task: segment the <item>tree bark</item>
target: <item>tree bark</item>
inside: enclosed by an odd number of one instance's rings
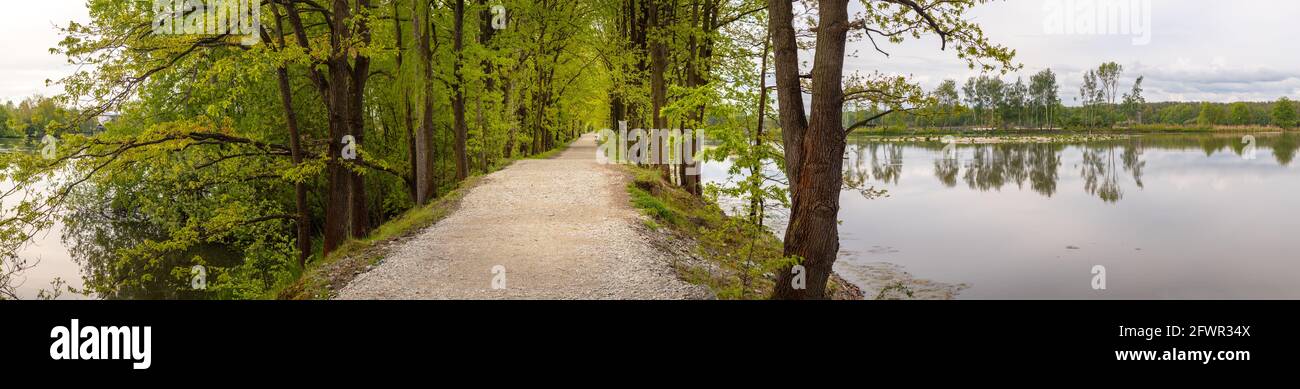
[[[513,97],[514,93],[513,82],[512,78],[506,78],[502,88],[503,92],[503,101],[505,117],[507,117],[508,133],[504,150],[504,158],[508,160],[513,158],[516,146],[516,137],[519,121]]]
[[[347,239],[350,222],[351,204],[350,200],[351,188],[350,175],[342,161],[343,136],[351,134],[350,117],[349,90],[351,71],[346,48],[342,45],[351,39],[349,2],[345,0],[334,0],[333,5],[332,31],[329,36],[330,52],[327,60],[328,70],[328,84],[325,91],[329,120],[329,144],[327,152],[327,164],[328,188],[324,235],[324,252],[328,255]]]
[[[801,169],[800,159],[803,149],[803,136],[809,124],[805,115],[799,75],[799,62],[795,31],[793,27],[793,15],[792,2],[788,0],[769,0],[769,31],[772,37],[779,118],[782,134],[788,182],[792,184],[798,182]],[[798,190],[792,186],[791,190]]]
[[[666,105],[667,91],[665,72],[667,67],[667,48],[663,36],[655,36],[650,43],[650,52],[651,114],[652,121],[651,130],[667,130],[666,118],[661,113],[662,108]],[[648,17],[651,34],[661,34],[664,29],[664,20],[667,16],[663,0],[648,0]],[[652,157],[650,163],[658,164],[657,168],[665,179],[669,179],[670,171],[666,156],[667,147],[660,142],[654,142],[654,149],[650,150]]]
[[[288,128],[291,154],[295,166],[301,166],[304,160],[301,144],[301,133],[293,103],[292,92],[288,70],[285,66],[279,66],[277,70],[278,84],[285,113],[286,124]],[[299,252],[297,259],[300,267],[304,267],[312,251],[311,219],[307,202],[307,192],[305,182],[295,182],[295,203],[296,245]],[[272,4],[272,10],[275,14],[276,28],[280,48],[286,47],[285,32],[278,9]]]
[[[805,270],[806,282],[801,289],[794,283],[796,275],[791,271],[780,272],[772,294],[773,299],[824,299],[826,286],[839,249],[838,226],[839,197],[842,185],[843,156],[845,148],[845,136],[842,120],[843,97],[842,82],[844,57],[848,26],[847,0],[822,0],[819,4],[819,22],[812,78],[812,99],[810,121],[801,143],[801,158],[795,160],[799,166],[794,184],[791,217],[785,238],[784,255],[802,258],[801,263]],[[790,90],[782,90],[782,94],[789,94]]]
[[[365,133],[364,94],[370,71],[370,58],[366,55],[357,52],[352,64],[347,102],[350,106],[347,111],[349,115],[349,133],[353,135],[358,148],[364,144]],[[368,200],[364,175],[349,169],[350,209],[351,216],[350,223],[352,237],[363,237],[369,234],[370,230]],[[357,33],[361,38],[362,45],[370,44],[371,34],[369,26],[365,19],[356,24]],[[366,10],[370,8],[369,0],[357,0],[356,5],[359,10]],[[363,158],[358,154],[357,159]]]
[[[456,161],[456,180],[465,180],[468,176],[468,165],[466,145],[467,141],[466,107],[464,93],[464,78],[462,73],[463,61],[465,0],[455,0],[453,12],[454,14],[453,41],[455,56],[453,65],[454,83],[454,93],[452,102],[454,118],[454,150]]]
[[[413,2],[412,29],[419,48],[420,67],[422,74],[423,99],[421,113],[421,125],[415,136],[415,155],[417,198],[419,204],[426,204],[437,196],[435,175],[436,167],[434,144],[435,129],[434,124],[434,111],[435,97],[433,93],[434,72],[432,42],[431,5],[419,0]]]
[[[407,87],[403,84],[401,94],[404,114],[402,118],[407,138],[410,175],[410,181],[409,194],[413,202],[418,205],[424,204],[424,199],[420,198],[419,183],[419,163],[416,133],[410,91]],[[397,50],[396,55],[396,64],[399,72],[404,68],[404,54],[407,50],[404,43],[404,36],[400,16],[400,1],[393,0],[392,5],[394,24],[394,32]],[[413,13],[411,18],[415,19],[417,15]],[[413,35],[417,40],[419,35]]]
[[[759,78],[759,105],[757,111],[758,118],[753,143],[753,147],[757,148],[762,146],[767,108],[768,103],[766,71],[768,66],[768,55],[770,51],[771,34],[769,33],[764,37],[763,48],[761,54]],[[762,217],[763,199],[760,195],[754,195],[751,199],[751,203],[750,216],[756,225],[761,227],[763,223]],[[762,160],[755,158],[755,166],[751,166],[751,174],[758,175],[762,175]]]
[[[479,0],[478,3],[481,8],[480,12],[479,35],[478,43],[486,50],[491,50],[491,43],[496,31],[492,25],[492,14],[486,0]],[[481,93],[476,102],[478,120],[482,139],[480,151],[482,173],[487,174],[490,166],[488,150],[492,149],[488,146],[490,137],[488,136],[489,128],[484,112],[483,103]],[[486,56],[480,63],[484,76],[484,94],[497,92],[494,66]]]

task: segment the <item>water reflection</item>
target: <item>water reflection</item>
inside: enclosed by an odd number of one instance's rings
[[[1051,144],[994,144],[992,145],[974,145],[965,166],[965,173],[961,175],[962,179],[970,189],[983,191],[1000,190],[1005,186],[1013,183],[1022,190],[1027,182],[1032,190],[1050,198],[1056,191],[1059,174],[1061,145]],[[951,187],[955,184],[954,180],[962,164],[950,159],[946,161],[936,161],[936,174],[944,185]],[[958,156],[965,155],[959,152]]]
[[[971,189],[985,192],[1000,191],[1013,184],[1020,189],[1027,187],[1046,198],[1057,194],[1063,155],[1072,150],[1078,152],[1077,167],[1083,191],[1107,203],[1115,203],[1124,200],[1126,184],[1139,191],[1147,187],[1144,181],[1147,165],[1145,157],[1148,148],[1173,151],[1199,149],[1209,157],[1228,149],[1245,159],[1248,148],[1239,136],[1154,136],[1081,143],[1006,143],[953,145],[955,152],[944,151],[945,144],[940,142],[876,142],[868,138],[851,139],[844,175],[847,188],[865,187],[873,183],[898,186],[904,174],[904,150],[911,149],[933,154],[933,175],[944,187],[955,188],[961,182]],[[1294,160],[1298,145],[1295,134],[1284,134],[1257,136],[1258,150],[1269,149],[1278,165],[1286,167]]]
[[[960,144],[947,151],[942,141],[885,142],[869,137],[851,137],[845,163],[846,190],[841,194],[840,260],[836,263],[845,274],[893,263],[917,278],[950,285],[970,285],[956,297],[966,299],[1300,299],[1300,270],[1292,237],[1300,228],[1300,207],[1287,206],[1300,190],[1300,170],[1293,163],[1297,149],[1297,133],[1256,136],[1256,148],[1247,148],[1239,135],[1147,136],[1101,141],[1041,143]],[[1090,268],[1104,264],[1111,277],[1106,291],[1092,290]],[[705,180],[725,179],[725,162],[706,167]],[[852,189],[877,188],[890,191],[887,198],[864,198]],[[769,224],[779,232],[785,230],[783,221]]]
[[[60,219],[62,224],[62,242],[80,268],[86,290],[103,299],[201,299],[209,297],[209,292],[195,290],[190,287],[191,274],[182,271],[178,274],[176,269],[188,270],[196,258],[202,258],[210,267],[236,266],[243,254],[229,245],[199,242],[186,249],[171,251],[161,250],[136,253],[130,257],[122,256],[123,250],[138,249],[154,242],[164,242],[169,239],[167,226],[154,221],[158,218],[139,212],[139,202],[152,200],[143,198],[150,195],[131,187],[110,184],[80,186],[70,194],[65,212]],[[163,196],[159,192],[152,196]]]
[[[1275,158],[1278,163],[1284,166],[1289,166],[1294,159],[1297,152],[1297,148],[1300,148],[1295,135],[1291,134],[1287,134],[1273,139],[1271,147]]]
[[[898,184],[902,174],[904,145],[889,143],[856,143],[849,145],[850,162],[844,172],[844,180],[848,188],[856,188],[869,181],[873,181],[892,184]]]
[[[1123,198],[1123,191],[1119,184],[1119,175],[1115,166],[1115,147],[1101,149],[1097,148],[1084,149],[1081,173],[1084,183],[1084,190],[1088,193],[1096,196],[1107,202],[1115,202]]]

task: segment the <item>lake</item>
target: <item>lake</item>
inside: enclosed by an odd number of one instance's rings
[[[1296,243],[1300,228],[1300,208],[1295,205],[1300,190],[1300,169],[1294,161],[1300,134],[1280,135],[1257,135],[1255,152],[1241,142],[1241,135],[1143,136],[1124,139],[1048,143],[946,144],[941,141],[899,141],[860,136],[851,138],[846,157],[845,181],[888,191],[888,197],[867,199],[856,189],[846,188],[842,195],[841,255],[836,271],[875,295],[875,291],[898,282],[922,297],[980,299],[1300,299],[1300,260]],[[21,256],[41,262],[20,275],[19,297],[32,299],[57,276],[73,287],[83,286],[83,261],[70,254],[61,222],[21,250]],[[707,182],[724,180],[726,163],[713,163],[702,169]],[[1092,289],[1093,268],[1098,265],[1106,267],[1106,290]],[[19,140],[0,140],[0,152],[22,152],[31,146]],[[778,209],[768,214],[776,228],[781,229],[785,213]],[[61,298],[88,298],[65,292]]]
[[[28,261],[32,267],[16,275],[16,294],[22,299],[34,299],[41,290],[52,290],[51,282],[58,278],[65,282],[67,287],[82,288],[81,267],[63,243],[63,225],[56,219],[53,227],[37,234],[31,243],[19,251],[18,255]],[[0,138],[0,153],[23,152],[32,152],[40,145],[30,143],[22,139]],[[66,299],[81,299],[90,297],[65,292],[59,298]],[[6,209],[16,203],[16,199],[5,199],[0,204],[0,208]],[[6,191],[14,187],[12,182],[0,181],[0,191]]]
[[[1300,134],[1255,135],[1253,150],[1239,135],[1156,135],[1104,140],[1044,143],[946,144],[942,141],[899,141],[862,136],[850,137],[845,163],[845,180],[888,191],[888,197],[871,199],[848,187],[841,195],[841,253],[836,272],[867,289],[869,297],[885,283],[900,282],[907,287],[969,299],[1300,299],[1300,205],[1300,169],[1293,163]],[[725,175],[726,164],[712,164],[705,169],[706,180],[715,182]],[[1093,267],[1105,267],[1105,290],[1093,289]]]

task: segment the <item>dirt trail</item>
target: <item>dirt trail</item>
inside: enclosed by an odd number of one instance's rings
[[[650,245],[641,231],[641,215],[629,205],[625,188],[628,178],[619,168],[596,163],[594,135],[585,135],[557,157],[544,160],[523,160],[487,176],[467,194],[455,212],[389,252],[390,256],[339,291],[338,299],[683,299],[708,298],[707,289],[680,281],[670,265],[671,257]]]

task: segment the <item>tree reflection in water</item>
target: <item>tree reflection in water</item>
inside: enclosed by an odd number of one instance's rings
[[[1220,152],[1229,151],[1242,154],[1244,146],[1239,144],[1240,135],[1191,135],[1187,136],[1138,136],[1114,140],[1083,142],[966,144],[956,145],[957,153],[948,153],[943,150],[945,144],[940,142],[879,142],[860,138],[850,144],[850,160],[844,173],[846,188],[859,189],[867,187],[872,182],[898,186],[902,173],[904,149],[909,148],[931,151],[935,155],[933,163],[934,176],[944,187],[955,188],[960,181],[974,191],[999,191],[1011,183],[1023,189],[1026,183],[1036,193],[1050,198],[1057,193],[1062,156],[1066,150],[1077,150],[1082,154],[1078,167],[1085,192],[1111,204],[1124,199],[1124,181],[1130,179],[1138,190],[1144,189],[1147,163],[1144,157],[1148,149],[1173,150],[1199,150],[1211,157]],[[1298,145],[1296,133],[1256,135],[1259,149],[1270,148],[1279,166],[1289,166],[1296,156]]]
[[[1285,133],[1272,139],[1271,147],[1275,158],[1278,163],[1283,166],[1289,166],[1296,156],[1298,145],[1296,137],[1293,133]]]
[[[982,191],[1001,190],[1005,185],[1013,183],[1023,190],[1027,181],[1031,189],[1040,194],[1050,197],[1056,193],[1060,158],[1059,154],[1063,149],[1061,145],[1040,143],[1028,144],[1000,144],[972,146],[973,152],[962,178],[969,188]],[[936,175],[946,185],[950,187],[955,186],[955,180],[960,164],[955,161],[936,160]]]
[[[236,265],[245,253],[233,248],[240,245],[203,241],[170,250],[149,251],[149,256],[130,251],[149,244],[168,241],[166,217],[141,211],[146,203],[165,203],[171,200],[164,192],[147,190],[148,185],[124,184],[120,182],[98,182],[78,187],[68,196],[65,213],[59,218],[63,225],[61,238],[72,257],[80,266],[85,291],[103,299],[203,299],[212,297],[210,291],[192,289],[190,268],[200,258],[214,273],[210,275],[214,279],[218,276],[215,270]],[[173,212],[181,216],[190,211],[179,205]]]
[[[943,185],[949,188],[954,188],[957,184],[957,178],[960,171],[960,160],[952,156],[941,156],[934,161],[935,169],[935,175]]]
[[[843,189],[848,190],[855,190],[868,199],[883,197],[887,196],[887,191],[878,189],[867,184],[872,180],[897,185],[901,177],[903,162],[903,145],[888,143],[857,143],[850,146],[853,154],[850,163],[845,164],[845,168],[843,172]],[[864,163],[869,157],[870,164],[870,176]]]
[[[1083,150],[1081,174],[1084,182],[1084,188],[1087,193],[1098,196],[1104,201],[1112,203],[1119,201],[1123,196],[1123,191],[1119,184],[1119,179],[1116,167],[1115,147],[1090,147]]]

